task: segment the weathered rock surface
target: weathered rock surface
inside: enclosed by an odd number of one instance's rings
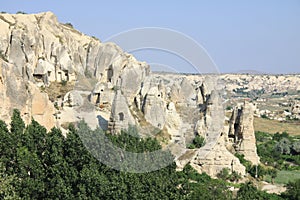
[[[113,133],[118,133],[123,129],[128,129],[128,128],[131,124],[132,126],[135,125],[135,121],[131,114],[130,110],[129,109],[129,105],[127,102],[126,98],[122,95],[120,90],[118,90],[115,95],[112,106],[111,114],[108,129]]]
[[[189,162],[198,172],[205,172],[214,178],[223,168],[229,168],[231,172],[235,171],[243,175],[245,174],[245,168],[235,156],[227,150],[225,141],[226,135],[224,131],[224,120],[225,122],[224,110],[221,97],[219,92],[217,88],[212,88],[210,95],[208,92],[206,95],[204,114],[200,119],[197,124],[197,128],[201,127],[201,132],[197,134],[200,134],[205,137],[206,142],[204,146],[192,152],[188,151],[180,157],[178,159],[176,162],[179,168],[182,168],[185,164]]]
[[[291,112],[292,116],[297,119],[300,119],[300,102],[296,101],[292,104]]]
[[[234,147],[237,152],[244,155],[246,160],[250,161],[255,165],[259,164],[259,156],[257,155],[256,142],[253,125],[254,115],[255,106],[254,105],[250,103],[245,101],[245,103],[240,107],[236,107],[233,112],[230,122],[229,137],[233,138]]]
[[[138,61],[115,44],[111,43],[102,43],[98,40],[78,32],[69,25],[59,23],[53,13],[48,12],[29,15],[18,14],[14,15],[0,14],[0,51],[1,55],[0,72],[0,118],[9,121],[13,108],[20,109],[24,119],[28,123],[32,117],[49,129],[55,125],[62,128],[65,123],[78,121],[84,119],[93,129],[98,126],[117,135],[122,129],[126,129],[131,125],[137,126],[141,131],[142,136],[156,137],[159,133],[166,139],[164,146],[170,147],[175,156],[178,169],[182,169],[188,162],[200,172],[205,172],[214,177],[223,168],[227,168],[245,175],[245,168],[233,154],[227,150],[228,142],[228,131],[224,125],[225,121],[222,94],[222,85],[216,76],[195,76],[164,74],[165,75],[151,73],[148,63]],[[233,113],[232,124],[229,135],[234,135],[241,144],[237,150],[244,154],[246,159],[250,159],[254,164],[259,162],[256,152],[253,128],[253,113],[247,104],[240,115],[238,110]],[[51,86],[55,82],[61,82],[61,89],[68,83],[75,84],[74,88],[55,96],[54,101],[50,102],[47,94],[43,92],[43,88]],[[205,137],[206,144],[202,148],[190,150],[185,147],[192,143],[196,134]]]
[[[33,118],[43,125],[48,129],[51,129],[55,125],[55,121],[54,117],[55,111],[53,104],[49,100],[47,93],[41,92],[39,88],[31,82],[25,81],[22,77],[18,75],[15,70],[17,70],[15,66],[4,61],[0,59],[0,102],[0,118],[4,120],[8,123],[10,122],[10,117],[12,113],[13,109],[19,109],[22,115],[25,122],[28,123],[32,120],[30,119]]]
[[[92,37],[87,36],[74,29],[69,25],[59,23],[55,15],[50,12],[35,14],[0,14],[0,50],[1,56],[9,65],[17,79],[9,78],[11,79],[5,86],[11,94],[13,101],[17,101],[17,104],[22,104],[31,108],[35,114],[33,116],[43,121],[47,121],[47,128],[56,125],[53,114],[53,109],[49,110],[45,100],[36,104],[27,104],[28,98],[24,88],[28,81],[39,87],[49,86],[53,81],[64,82],[62,81],[71,82],[77,80],[78,76],[83,76],[96,79],[98,83],[108,85],[106,88],[111,90],[118,85],[125,93],[126,98],[131,101],[138,92],[143,79],[149,72],[149,67],[146,63],[137,61],[133,56],[124,52],[116,44],[110,43],[102,43],[98,40]],[[82,104],[82,101],[75,91],[68,94],[62,101],[71,103],[73,106]],[[11,113],[11,108],[23,108],[23,106],[7,103],[2,103],[3,107],[2,118],[8,119]],[[111,106],[115,95],[111,92],[107,95],[104,93],[99,101],[107,103]],[[95,90],[91,95],[96,102],[100,93]],[[48,97],[44,96],[33,97],[35,102]],[[46,109],[44,112],[49,114],[42,116],[42,109]],[[31,115],[26,117],[31,119]]]

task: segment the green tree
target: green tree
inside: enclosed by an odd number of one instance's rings
[[[24,131],[25,127],[25,124],[21,117],[20,112],[19,110],[15,109],[14,108],[13,113],[11,120],[11,134],[13,135],[13,139],[15,143],[19,144],[21,141],[22,135]]]
[[[299,155],[300,153],[300,140],[293,142],[292,147],[292,151],[293,155]]]
[[[12,137],[12,135],[9,131],[4,121],[0,120],[0,158],[4,167],[8,171],[12,171],[12,168],[15,163],[15,156],[16,144]]]
[[[0,199],[7,200],[17,200],[21,198],[17,195],[16,190],[13,184],[16,180],[15,181],[15,176],[11,176],[6,174],[5,169],[1,162],[0,165]]]
[[[228,189],[227,181],[211,179],[206,173],[200,174],[188,164],[182,171],[177,172],[175,163],[155,171],[138,174],[115,170],[103,164],[93,157],[91,153],[85,148],[84,144],[92,146],[93,156],[103,150],[108,159],[113,156],[106,144],[110,142],[122,149],[132,152],[136,152],[145,155],[142,161],[157,166],[155,162],[150,162],[147,156],[149,152],[162,149],[159,143],[155,138],[141,138],[134,127],[124,130],[118,135],[109,135],[98,129],[92,131],[85,122],[80,122],[76,127],[70,124],[66,139],[58,128],[53,128],[48,134],[44,127],[33,120],[25,129],[18,111],[12,118],[13,127],[10,132],[4,122],[0,120],[0,146],[1,150],[0,155],[5,170],[3,176],[0,175],[0,199],[14,195],[12,199],[20,198],[25,199],[177,199],[198,199],[202,197],[208,199],[232,199],[232,194]],[[153,159],[170,163],[173,158],[168,151]],[[134,163],[138,167],[138,162],[126,163],[125,167],[130,167]],[[18,133],[20,137],[17,142],[15,138]],[[267,195],[262,193],[258,194]]]
[[[230,174],[230,170],[227,168],[223,168],[217,175],[217,177],[223,180],[227,180],[229,178]]]
[[[205,138],[199,135],[196,135],[194,139],[193,140],[192,144],[189,144],[188,147],[189,149],[200,148],[205,145]]]
[[[27,147],[22,146],[24,147],[19,147],[17,150],[17,166],[16,173],[19,177],[19,181],[16,183],[16,187],[18,191],[21,198],[28,199],[39,199],[44,198],[45,191],[43,178],[45,177],[44,169],[42,164],[37,155],[35,152],[30,152]]]
[[[241,184],[241,186],[238,192],[237,193],[237,199],[246,200],[260,199],[259,191],[257,189],[251,182],[248,182],[244,184]]]
[[[283,138],[275,145],[274,149],[274,153],[279,154],[283,154],[287,155],[290,154],[291,144],[290,140],[287,138]]]
[[[298,179],[294,182],[290,182],[286,185],[287,189],[286,192],[283,193],[282,196],[287,199],[295,200],[299,200],[300,198],[300,179]]]
[[[23,135],[22,136],[22,140],[23,146],[26,146],[31,152],[35,152],[39,157],[41,159],[44,152],[44,150],[46,146],[46,139],[47,131],[45,127],[41,126],[38,122],[33,119],[32,118],[31,124],[28,125],[25,130]]]
[[[273,185],[274,183],[274,179],[276,178],[277,174],[278,171],[275,169],[268,169],[266,173],[271,176],[271,181]]]

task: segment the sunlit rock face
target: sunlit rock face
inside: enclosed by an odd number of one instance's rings
[[[142,80],[149,72],[149,67],[146,63],[137,61],[133,56],[124,52],[116,45],[112,43],[102,43],[97,39],[87,36],[72,28],[71,24],[62,24],[58,22],[56,16],[50,12],[35,14],[0,14],[0,51],[2,60],[1,65],[1,88],[3,95],[3,102],[1,102],[1,118],[9,119],[13,108],[20,109],[25,120],[27,123],[33,117],[39,122],[49,128],[60,125],[60,114],[74,120],[69,111],[66,111],[62,108],[58,111],[54,109],[53,104],[61,103],[72,107],[79,106],[78,102],[69,102],[72,101],[81,101],[76,92],[72,92],[67,95],[64,93],[57,95],[55,101],[49,102],[48,95],[41,89],[49,86],[54,82],[69,83],[75,85],[79,77],[93,78],[99,84],[105,84],[107,90],[111,91],[113,87],[117,85],[126,91],[126,98],[131,99],[138,93]],[[111,105],[114,98],[114,93],[110,92],[102,95],[101,100]],[[94,95],[96,96],[100,93],[95,91]],[[80,88],[84,90],[87,88]]]
[[[169,148],[174,155],[179,171],[189,162],[198,172],[205,172],[212,176],[216,176],[223,168],[227,168],[245,175],[245,168],[233,154],[228,150],[228,145],[235,146],[237,151],[244,154],[246,158],[255,163],[259,162],[256,152],[253,128],[253,114],[251,106],[245,104],[241,111],[235,110],[229,128],[225,126],[225,120],[222,93],[224,88],[220,87],[219,76],[192,76],[176,74],[159,74],[151,73],[148,63],[138,61],[115,44],[111,43],[102,43],[97,39],[85,35],[76,30],[69,24],[62,24],[58,22],[54,14],[50,12],[26,15],[22,14],[11,15],[7,14],[0,14],[0,50],[1,54],[0,63],[0,118],[8,122],[14,108],[19,109],[26,124],[33,118],[50,130],[54,125],[64,130],[69,122],[75,123],[83,119],[94,129],[99,127],[113,134],[117,134],[132,125],[137,127],[142,137],[155,137],[159,138],[164,148]],[[187,148],[193,141],[196,135],[202,136],[205,140],[205,146],[191,150]],[[237,139],[232,143],[228,142],[231,134]],[[231,77],[222,78],[227,79],[235,79]]]
[[[292,105],[291,111],[292,115],[295,119],[300,119],[300,102],[299,101],[295,101]]]
[[[240,106],[235,108],[231,117],[230,123],[229,136],[233,138],[233,142],[236,152],[237,152],[244,155],[246,160],[248,160],[252,162],[252,164],[257,165],[259,164],[259,156],[257,155],[256,142],[253,123],[255,107],[252,103],[246,102],[244,104]]]

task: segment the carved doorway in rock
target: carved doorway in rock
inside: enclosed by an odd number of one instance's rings
[[[107,80],[108,82],[112,82],[113,72],[112,66],[109,66],[108,70],[107,71]]]
[[[124,121],[124,114],[125,113],[121,112],[117,115],[119,115],[119,119],[120,121]]]

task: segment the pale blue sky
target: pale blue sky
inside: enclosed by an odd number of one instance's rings
[[[217,65],[221,72],[233,72],[241,70],[254,70],[277,73],[287,73],[300,72],[300,0],[223,0],[191,1],[158,1],[154,0],[148,1],[117,1],[113,0],[105,1],[93,0],[77,1],[65,0],[61,1],[45,0],[0,0],[0,10],[12,13],[23,11],[27,13],[34,13],[46,11],[53,11],[61,22],[71,22],[75,28],[89,35],[93,35],[103,40],[117,33],[134,28],[147,27],[161,27],[173,29],[186,34],[194,39],[204,47]],[[135,53],[138,59],[145,60],[149,62],[158,62],[162,59],[169,65],[175,65],[179,71],[189,71],[183,61],[179,61],[168,55],[156,55],[152,52]]]

